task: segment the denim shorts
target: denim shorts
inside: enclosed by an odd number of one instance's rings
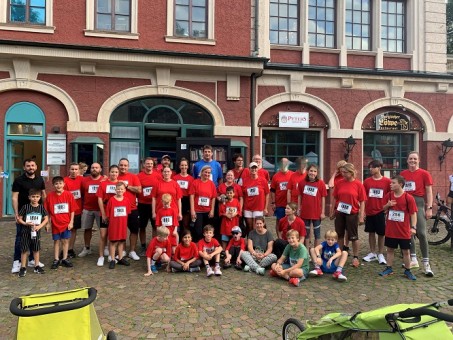
[[[52,238],[54,241],[57,240],[69,239],[71,236],[71,232],[70,230],[66,230],[61,233],[57,234],[52,234]]]

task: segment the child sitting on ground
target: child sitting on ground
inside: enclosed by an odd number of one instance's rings
[[[170,261],[170,265],[172,272],[200,272],[201,259],[199,259],[198,250],[197,246],[192,240],[191,232],[187,229],[182,232],[182,241],[176,248],[173,258],[174,259]]]
[[[226,247],[226,256],[224,260],[224,264],[223,268],[225,269],[230,268],[234,263],[234,267],[239,270],[242,270],[242,265],[241,256],[242,252],[246,250],[245,241],[242,237],[242,232],[240,226],[234,226],[231,231],[232,237],[229,241],[228,245]]]
[[[288,241],[288,245],[285,248],[281,257],[271,267],[270,276],[277,277],[281,277],[289,281],[289,283],[297,287],[299,286],[300,282],[306,279],[309,269],[309,258],[307,249],[300,241],[299,231],[293,230],[289,230],[286,235]]]
[[[220,269],[220,255],[222,248],[217,240],[213,238],[214,234],[214,227],[211,225],[206,225],[203,229],[203,236],[205,237],[198,242],[198,247],[199,255],[206,267],[207,273],[207,277],[214,275],[219,276],[223,275]],[[212,268],[210,264],[214,261],[215,265],[214,270]]]
[[[167,265],[170,261],[171,253],[171,243],[168,237],[170,232],[168,228],[161,226],[156,229],[156,234],[157,236],[153,238],[148,247],[146,251],[147,263],[148,272],[143,275],[148,276],[158,273],[158,267],[163,265]],[[167,266],[167,270],[169,269]]]
[[[162,206],[156,213],[156,227],[162,226],[169,229],[169,235],[168,237],[172,247],[172,253],[173,255],[177,246],[179,242],[179,237],[177,228],[179,226],[177,210],[171,206],[172,198],[170,194],[167,193],[162,195]],[[167,254],[170,256],[172,254]]]
[[[346,251],[341,251],[338,242],[338,234],[333,230],[328,230],[325,234],[325,240],[321,244],[310,250],[310,254],[315,267],[309,274],[312,277],[321,276],[325,273],[333,273],[332,277],[338,281],[343,282],[347,280],[346,276],[341,272],[347,260],[348,254]]]

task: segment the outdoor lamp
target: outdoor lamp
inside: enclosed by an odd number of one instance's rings
[[[344,142],[345,151],[344,156],[344,160],[347,161],[348,161],[350,153],[351,153],[356,144],[356,140],[351,136],[347,138]]]
[[[442,142],[441,147],[441,155],[439,155],[439,160],[441,166],[444,160],[445,160],[446,156],[450,151],[453,147],[453,140],[452,142],[450,138],[449,139]]]

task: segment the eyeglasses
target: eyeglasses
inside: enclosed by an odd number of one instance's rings
[[[237,235],[240,233],[236,231],[235,231],[231,233],[233,234],[231,235]]]

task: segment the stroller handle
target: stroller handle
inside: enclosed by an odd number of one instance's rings
[[[48,314],[50,314],[79,309],[89,305],[95,301],[97,294],[97,290],[94,288],[88,288],[88,298],[76,302],[35,309],[26,310],[22,309],[22,299],[18,298],[13,299],[10,304],[10,312],[15,315],[21,317],[30,317]]]
[[[386,320],[395,320],[398,318],[406,318],[417,317],[425,315],[428,315],[447,322],[453,322],[453,315],[448,314],[444,313],[429,308],[425,307],[414,308],[414,309],[409,308],[403,311],[395,313],[390,313],[385,316]],[[453,299],[450,299],[445,303],[453,307]],[[430,306],[438,307],[442,304],[435,304]]]

